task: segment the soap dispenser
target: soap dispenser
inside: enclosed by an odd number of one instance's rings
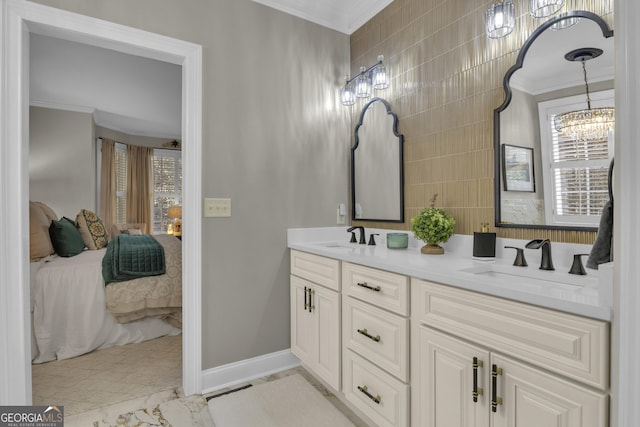
[[[495,258],[496,240],[496,232],[489,232],[488,223],[481,223],[481,232],[474,232],[473,241],[473,258],[486,259]]]

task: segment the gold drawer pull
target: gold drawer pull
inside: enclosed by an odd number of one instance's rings
[[[357,329],[357,332],[376,342],[380,342],[381,338],[380,335],[376,335],[375,337],[369,334],[366,328],[364,329]]]
[[[379,395],[374,396],[370,393],[368,392],[368,388],[365,384],[365,386],[359,386],[357,387],[359,391],[360,391],[364,394],[370,399],[377,404],[381,404],[381,396]]]
[[[366,282],[358,282],[357,285],[358,286],[371,290],[376,292],[380,292],[381,291],[381,287],[379,285],[375,286],[376,287],[370,285]]]

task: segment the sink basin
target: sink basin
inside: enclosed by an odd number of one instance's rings
[[[520,267],[491,264],[486,265],[480,265],[458,270],[461,272],[476,275],[480,275],[502,281],[510,281],[513,283],[523,284],[525,283],[539,285],[566,285],[579,288],[597,286],[597,276],[574,275],[567,273],[556,271],[550,271],[540,270],[534,267]]]
[[[335,242],[332,242],[328,243],[323,243],[318,245],[324,247],[329,248],[346,248],[348,249],[357,248],[356,244],[342,243]]]

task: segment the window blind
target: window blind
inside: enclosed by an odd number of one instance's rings
[[[551,119],[550,123],[552,138],[552,156],[551,169],[553,176],[555,210],[554,216],[567,219],[562,222],[571,222],[570,217],[581,216],[588,216],[599,217],[608,198],[608,180],[609,146],[608,138],[596,141],[592,140],[588,141],[560,137]]]

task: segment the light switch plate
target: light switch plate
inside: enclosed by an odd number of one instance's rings
[[[231,217],[231,199],[227,198],[204,198],[204,217]]]

